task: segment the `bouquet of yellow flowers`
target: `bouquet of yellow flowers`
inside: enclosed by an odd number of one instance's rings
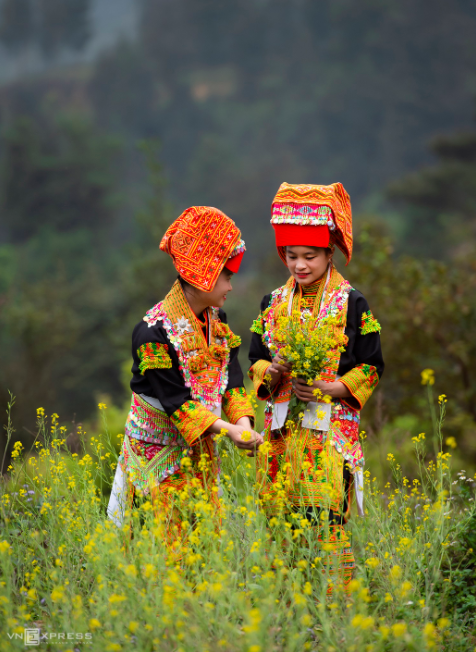
[[[315,380],[319,380],[323,369],[329,361],[330,354],[344,351],[344,336],[341,329],[336,328],[339,319],[331,314],[319,320],[307,312],[301,313],[296,310],[289,316],[280,317],[273,337],[274,341],[270,348],[287,362],[292,363],[292,377],[304,379],[310,387]],[[304,411],[307,407],[306,403],[293,395],[289,405],[289,414],[292,421],[301,420]],[[322,397],[322,393],[316,389],[316,398]]]

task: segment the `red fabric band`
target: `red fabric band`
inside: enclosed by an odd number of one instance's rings
[[[244,252],[244,251],[240,253],[233,257],[228,259],[225,265],[226,269],[234,273],[238,273],[243,258]]]
[[[328,248],[330,240],[330,231],[327,225],[314,226],[310,225],[299,225],[284,223],[282,224],[272,224],[275,231],[276,243],[277,247],[292,246],[302,246],[321,247]]]

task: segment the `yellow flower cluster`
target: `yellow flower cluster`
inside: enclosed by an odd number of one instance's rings
[[[435,383],[435,379],[434,372],[432,369],[426,369],[421,372],[421,384],[424,385],[432,385]]]
[[[274,333],[275,344],[271,347],[285,359],[293,364],[293,377],[299,377],[311,382],[318,378],[328,359],[330,350],[343,350],[344,340],[343,334],[337,332],[338,319],[332,315],[320,320],[306,314],[303,317],[299,311],[293,311],[290,316],[279,317],[277,328]]]
[[[344,337],[343,330],[338,328],[340,322],[338,317],[330,315],[322,319],[318,319],[306,313],[295,310],[291,315],[280,317],[274,335],[274,343],[270,345],[271,350],[292,364],[292,377],[304,379],[310,387],[315,380],[319,379],[324,368],[329,362],[331,352],[342,352],[344,348]],[[306,408],[306,404],[293,397],[289,407],[291,418],[296,421],[302,411]],[[316,396],[317,400],[321,400],[321,396]]]
[[[23,445],[20,441],[16,441],[14,445],[13,450],[11,454],[12,459],[18,458],[21,454],[23,449]]]

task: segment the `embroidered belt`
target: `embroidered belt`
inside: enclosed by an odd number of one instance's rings
[[[152,405],[138,394],[132,393],[131,406],[126,422],[125,433],[131,438],[149,443],[166,446],[170,445],[174,446],[178,446],[184,449],[188,447],[185,440],[165,412]]]

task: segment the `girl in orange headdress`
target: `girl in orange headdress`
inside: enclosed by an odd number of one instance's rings
[[[263,298],[260,315],[251,328],[253,333],[250,351],[250,374],[259,398],[267,401],[265,412],[265,445],[258,457],[258,479],[264,506],[270,516],[281,510],[300,513],[315,527],[323,549],[324,568],[332,584],[349,584],[354,566],[354,557],[344,525],[349,517],[352,489],[356,495],[358,511],[363,515],[363,456],[358,434],[361,410],[377,385],[384,369],[380,343],[380,325],[371,313],[366,299],[341,276],[333,264],[334,246],[339,247],[349,262],[352,254],[352,223],[350,199],[340,182],[329,186],[293,185],[282,183],[272,205],[272,220],[278,253],[292,275],[287,283]],[[307,382],[293,373],[292,356],[279,339],[279,329],[287,315],[303,325],[308,320],[318,328],[331,318],[336,345],[329,350],[319,377]],[[302,401],[307,407],[297,418],[289,408],[291,399]]]
[[[231,277],[238,271],[245,248],[240,232],[233,221],[219,210],[209,207],[193,207],[186,210],[168,229],[159,247],[171,256],[179,277],[163,301],[152,307],[134,329],[132,336],[132,402],[126,425],[125,436],[107,514],[119,525],[122,521],[125,506],[129,506],[135,493],[150,494],[156,515],[168,520],[167,535],[172,543],[180,538],[180,516],[177,511],[177,497],[188,483],[205,491],[211,500],[216,500],[219,465],[213,434],[224,432],[240,449],[249,449],[252,455],[263,438],[252,429],[253,410],[243,386],[243,376],[238,360],[240,340],[229,328],[222,307],[231,288]],[[230,423],[220,418],[222,409]]]

